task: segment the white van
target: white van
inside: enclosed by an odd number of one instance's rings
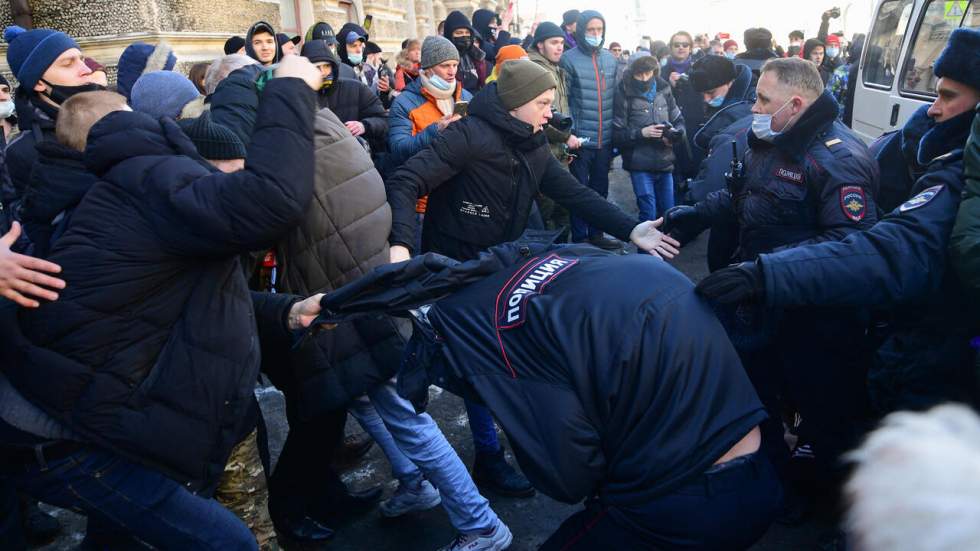
[[[960,27],[980,28],[980,0],[879,0],[870,32],[867,37],[860,65],[855,91],[852,122],[852,129],[868,142],[889,131],[901,128],[917,108],[934,100],[936,81],[932,68],[936,59],[945,46],[952,31]]]

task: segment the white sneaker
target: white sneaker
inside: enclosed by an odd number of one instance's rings
[[[380,504],[380,510],[383,517],[390,518],[397,517],[411,512],[428,510],[437,506],[441,503],[441,497],[438,491],[428,481],[423,479],[420,484],[405,484],[400,482],[398,488],[392,497]]]
[[[485,534],[460,534],[448,545],[438,551],[501,551],[508,548],[512,544],[513,537],[509,529],[502,521],[498,520],[497,524],[491,533]]]

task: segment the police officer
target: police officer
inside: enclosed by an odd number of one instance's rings
[[[748,262],[718,271],[698,284],[701,294],[729,304],[754,299],[774,308],[810,305],[875,307],[888,311],[887,325],[880,326],[882,343],[875,353],[867,382],[876,412],[881,414],[898,409],[920,409],[949,399],[970,401],[976,399],[976,380],[971,368],[970,337],[977,334],[977,322],[969,316],[962,285],[949,268],[947,251],[964,184],[963,148],[976,103],[980,100],[980,31],[963,29],[952,32],[948,46],[934,64],[938,97],[928,110],[936,125],[923,136],[918,148],[918,163],[926,166],[926,172],[917,179],[908,200],[866,232],[853,233],[840,242],[828,242],[761,255],[756,262]]]
[[[862,142],[837,120],[838,105],[824,89],[816,68],[802,59],[771,59],[762,68],[743,170],[735,171],[727,189],[714,192],[692,207],[680,207],[666,214],[668,228],[683,242],[710,225],[732,221],[737,229],[737,247],[731,258],[748,262],[765,253],[827,241],[837,241],[852,233],[869,228],[877,221],[873,198],[878,187],[878,169]],[[853,418],[865,416],[861,353],[865,324],[860,312],[835,308],[817,308],[774,310],[752,305],[739,305],[720,312],[764,403],[770,407],[771,422],[764,427],[767,446],[783,476],[795,478],[809,489],[823,488],[828,477],[838,475],[836,458],[854,442]],[[801,414],[803,423],[792,472],[777,412],[789,407]]]
[[[506,433],[524,473],[540,492],[565,503],[583,503],[584,508],[569,517],[539,549],[579,551],[606,549],[746,549],[763,534],[775,516],[781,497],[779,482],[760,445],[759,423],[766,415],[724,331],[707,304],[695,295],[689,280],[666,263],[646,255],[619,256],[584,244],[559,247],[509,242],[462,264],[431,253],[402,264],[386,266],[324,297],[324,311],[345,314],[369,311],[419,311],[415,334],[399,374],[400,391],[419,405],[426,401],[430,382],[488,405]]]

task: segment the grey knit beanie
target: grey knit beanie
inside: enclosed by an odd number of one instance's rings
[[[429,36],[424,39],[421,51],[421,68],[427,69],[449,60],[459,60],[459,54],[455,45],[447,39],[441,36]]]

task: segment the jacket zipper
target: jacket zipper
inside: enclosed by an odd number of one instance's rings
[[[603,119],[602,114],[603,108],[602,93],[604,78],[601,82],[599,70],[597,63],[597,53],[593,53],[592,60],[596,78],[598,96],[599,110],[598,108],[599,117],[598,140],[598,145],[601,150],[602,146],[602,140],[603,136],[602,131],[602,123]]]

